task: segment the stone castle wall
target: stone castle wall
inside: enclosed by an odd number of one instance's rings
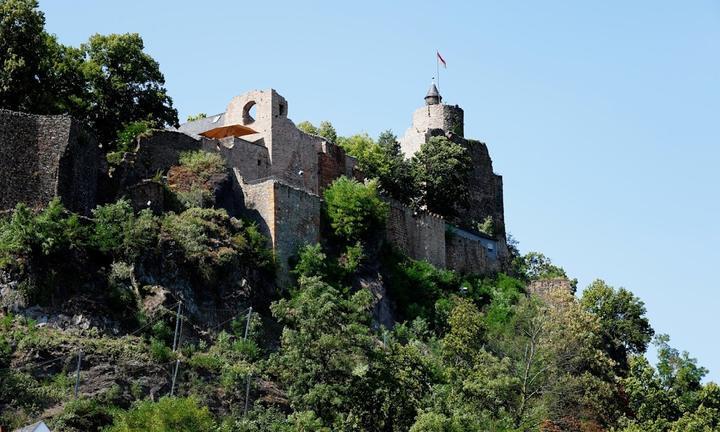
[[[505,239],[505,231],[502,177],[494,173],[488,149],[485,143],[475,140],[460,139],[460,143],[467,148],[472,160],[473,170],[469,189],[471,206],[460,214],[460,218],[469,221],[474,221],[482,223],[487,216],[492,216],[496,238]]]
[[[32,207],[43,207],[56,196],[60,197],[67,208],[87,215],[95,205],[100,161],[99,150],[96,141],[68,116],[46,116],[32,115],[0,109],[0,189],[0,208],[6,209],[13,208],[18,202],[23,202]]]
[[[275,252],[276,263],[278,267],[278,281],[281,286],[287,286],[290,280],[290,270],[300,248],[307,244],[317,244],[320,240],[321,201],[319,196],[311,194],[283,183],[274,178],[245,182],[236,168],[235,175],[242,191],[242,197],[246,215],[257,222],[262,233],[268,237]]]
[[[323,142],[319,156],[318,166],[319,172],[318,178],[319,184],[318,189],[320,194],[336,179],[341,176],[346,176],[350,178],[356,177],[356,169],[355,171],[356,162],[354,158],[347,156],[344,150],[340,147],[331,143]]]
[[[271,174],[271,169],[268,149],[259,143],[246,141],[240,138],[230,137],[219,140],[203,139],[203,148],[208,151],[215,151],[221,154],[226,160],[226,164],[230,167],[239,169],[246,181],[269,177]]]
[[[234,97],[228,105],[223,117],[224,125],[240,124],[251,128],[258,132],[242,138],[267,148],[270,164],[270,174],[290,185],[318,194],[318,153],[321,149],[323,138],[301,132],[288,117],[288,102],[273,89],[267,90],[256,90]],[[256,115],[252,116],[253,107]]]
[[[276,252],[276,263],[279,269],[279,281],[281,286],[288,286],[290,281],[289,272],[300,249],[307,244],[313,245],[320,242],[320,232],[321,200],[319,196],[307,193],[301,190],[276,181],[274,185],[275,221],[274,248]]]
[[[413,259],[424,260],[440,268],[446,268],[445,221],[438,216],[426,213],[416,214],[409,208],[393,200],[389,200],[390,208],[386,231],[387,240],[400,250]]]
[[[527,287],[527,292],[545,298],[550,297],[553,293],[558,292],[573,294],[575,293],[575,289],[573,286],[571,281],[565,278],[554,278],[552,279],[544,279],[531,281]]]
[[[463,234],[462,231],[455,230],[455,232],[449,232],[446,238],[446,267],[462,273],[468,273],[483,274],[500,271],[500,262],[495,254],[488,249],[487,241],[480,240],[471,235]]]

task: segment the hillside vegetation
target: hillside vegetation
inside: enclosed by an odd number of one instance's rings
[[[291,288],[275,287],[276,260],[258,226],[215,207],[215,187],[227,177],[222,156],[200,151],[182,153],[178,164],[148,180],[159,184],[169,204],[165,211],[139,210],[123,197],[99,206],[87,217],[69,212],[57,198],[38,210],[21,204],[0,216],[0,427],[13,429],[43,419],[56,431],[251,432],[371,431],[386,432],[526,431],[641,432],[720,430],[720,387],[702,381],[708,372],[687,353],[672,348],[668,335],[655,335],[641,299],[628,290],[595,280],[579,294],[558,288],[537,296],[527,289],[534,280],[569,279],[566,271],[539,252],[520,253],[516,243],[510,242],[511,259],[502,273],[490,275],[462,274],[411,259],[382,240],[389,212],[384,196],[452,216],[453,204],[466,199],[467,187],[462,180],[468,161],[461,148],[440,137],[431,139],[414,158],[406,161],[390,131],[375,140],[367,135],[339,137],[328,121],[317,126],[301,122],[304,131],[325,136],[354,156],[370,179],[364,182],[340,177],[323,193],[325,242],[302,247],[293,266]],[[80,47],[66,47],[44,31],[44,18],[35,0],[0,0],[0,107],[39,113],[71,112],[99,137],[110,163],[121,164],[137,134],[178,121],[157,62],[144,52],[140,35],[96,35]],[[380,325],[376,308],[386,301],[396,325]],[[481,232],[492,233],[492,220],[474,221]],[[659,357],[654,365],[644,355],[653,344]],[[381,298],[371,285],[381,285],[386,297]]]

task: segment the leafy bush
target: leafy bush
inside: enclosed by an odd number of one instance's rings
[[[197,151],[189,151],[181,153],[178,166],[171,167],[168,173],[168,181],[170,188],[177,194],[179,199],[187,208],[194,207],[211,207],[214,203],[214,187],[213,180],[220,178],[225,174],[226,170],[223,157],[216,153],[199,150]]]
[[[82,248],[86,241],[87,233],[86,229],[81,225],[77,215],[68,213],[58,198],[54,198],[41,213],[35,214],[23,203],[17,205],[11,217],[0,225],[0,267],[4,267],[14,261],[16,257],[21,256],[27,258],[55,255],[59,255],[70,250]]]
[[[112,422],[112,408],[98,400],[89,398],[82,398],[69,401],[63,407],[63,412],[54,418],[50,425],[54,430],[66,432],[84,432],[94,430],[99,430]]]
[[[165,246],[180,253],[179,258],[181,264],[190,264],[205,280],[211,280],[220,276],[223,271],[230,270],[241,264],[251,265],[264,270],[270,270],[274,263],[272,253],[267,247],[267,239],[259,233],[256,226],[230,217],[224,209],[191,208],[179,214],[170,213],[164,216],[161,223],[161,238]]]
[[[294,267],[293,271],[298,277],[303,276],[308,277],[319,276],[325,278],[328,276],[328,268],[329,264],[327,255],[322,251],[322,247],[319,243],[314,245],[306,245],[300,250],[298,263]]]
[[[165,216],[162,220],[162,234],[167,237],[181,250],[188,261],[201,265],[215,266],[230,263],[237,253],[228,242],[230,235],[230,220],[225,210],[191,208],[178,215],[172,213]]]
[[[149,121],[136,121],[125,125],[118,133],[115,151],[111,152],[107,154],[107,159],[110,164],[115,165],[119,164],[123,157],[124,153],[135,151],[133,145],[138,137],[145,135],[151,129],[152,125]]]
[[[364,251],[361,243],[358,242],[353,245],[347,246],[345,252],[340,256],[339,260],[339,264],[342,269],[345,273],[349,275],[354,273],[359,269],[360,265],[365,258]]]
[[[419,317],[431,318],[434,314],[435,303],[442,297],[451,294],[456,294],[460,292],[461,280],[453,271],[438,269],[426,261],[418,261],[410,259],[391,249],[386,249],[383,253],[382,259],[387,279],[388,294],[395,300],[401,318],[409,320]]]
[[[153,215],[151,210],[145,208],[136,216],[129,202],[123,199],[113,203],[100,206],[93,210],[94,222],[94,230],[91,236],[92,243],[100,251],[111,255],[116,258],[123,258],[133,262],[142,254],[146,254],[152,250],[153,246],[157,244],[157,238],[159,231],[158,218]]]
[[[195,151],[187,151],[180,154],[179,160],[180,166],[187,168],[192,173],[197,175],[200,179],[205,180],[209,179],[213,174],[223,173],[225,170],[224,160],[222,156],[216,153],[212,153],[201,150]]]
[[[159,363],[166,363],[170,361],[173,357],[173,353],[170,347],[169,347],[161,340],[153,337],[150,341],[150,353],[152,358]]]
[[[327,188],[324,194],[327,213],[332,227],[336,235],[350,243],[368,239],[370,235],[383,227],[388,215],[388,205],[379,198],[376,181],[370,181],[364,184],[346,177],[340,177]]]
[[[215,428],[214,421],[207,407],[201,407],[195,398],[181,398],[163,397],[158,402],[144,401],[138,403],[128,411],[118,412],[114,417],[113,425],[106,430],[110,432],[135,432],[139,431],[152,432],[214,432]]]

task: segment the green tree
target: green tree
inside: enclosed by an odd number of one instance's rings
[[[581,303],[584,309],[598,317],[605,351],[617,364],[617,369],[620,375],[625,375],[628,370],[628,356],[635,354],[644,354],[654,333],[646,316],[646,310],[643,302],[629,291],[623,288],[616,289],[608,285],[603,280],[596,280],[583,292]]]
[[[418,204],[426,207],[430,211],[453,219],[459,214],[459,210],[465,208],[469,203],[469,175],[472,168],[472,161],[466,149],[462,146],[443,137],[431,137],[412,158],[412,165],[415,178],[423,193]]]
[[[522,270],[526,278],[529,280],[551,279],[558,278],[567,278],[567,274],[563,268],[553,264],[551,259],[543,254],[538,252],[529,252],[522,257]]]
[[[599,348],[599,324],[596,317],[584,311],[571,294],[557,291],[544,301],[536,298],[527,298],[520,301],[508,326],[499,333],[494,333],[489,339],[494,353],[510,363],[510,375],[517,383],[516,398],[510,398],[512,405],[508,410],[512,415],[514,426],[523,430],[535,428],[545,421],[558,425],[579,422],[590,422],[604,426],[617,416],[617,412],[614,378],[609,372],[613,363]]]
[[[669,345],[669,337],[665,335],[657,335],[654,342],[657,348],[658,362],[657,368],[653,368],[644,356],[636,355],[630,358],[628,376],[621,381],[628,400],[629,416],[621,420],[625,427],[622,431],[701,431],[716,430],[720,422],[720,388],[714,383],[702,384],[702,379],[708,371],[704,368],[698,366],[696,359],[690,357],[687,352],[680,352]]]
[[[335,234],[350,243],[366,239],[372,234],[384,226],[388,213],[388,206],[379,198],[376,181],[369,181],[364,184],[346,177],[341,177],[336,180],[325,190],[324,195],[328,217]]]
[[[197,113],[199,114],[192,115],[188,115],[186,121],[189,122],[190,122],[202,119],[207,118],[207,114],[205,113]]]
[[[41,86],[46,74],[41,68],[44,64],[43,59],[47,55],[46,44],[46,35],[44,31],[44,14],[38,10],[38,4],[36,0],[1,0],[0,5],[0,106],[11,109],[29,111],[33,111],[38,108],[38,103],[41,96]]]
[[[412,165],[402,152],[400,144],[397,139],[397,137],[390,129],[381,133],[378,138],[377,144],[383,154],[381,167],[378,168],[377,173],[379,184],[382,190],[387,194],[405,204],[410,204],[417,199],[420,193],[418,186],[413,175]]]
[[[337,137],[338,139],[337,133],[335,129],[332,124],[328,121],[321,121],[317,129],[317,134],[323,137],[329,141],[333,143],[337,142]]]
[[[299,123],[298,122],[297,127],[298,129],[309,134],[318,135],[318,131],[317,127],[312,124],[311,122],[307,121],[303,121]]]
[[[165,81],[158,64],[151,56],[144,52],[144,42],[138,34],[119,34],[103,35],[95,34],[81,48],[85,59],[82,68],[89,90],[89,105],[85,118],[96,133],[101,143],[109,144],[114,141],[118,133],[125,125],[138,121],[147,121],[158,127],[169,125],[177,125],[177,112],[172,106],[172,101],[164,87]]]
[[[195,398],[181,398],[163,397],[158,402],[146,401],[140,402],[128,411],[120,411],[115,415],[113,425],[106,430],[110,432],[135,432],[139,431],[154,432],[215,432],[215,426],[214,421],[207,407],[201,407]]]
[[[274,303],[271,308],[274,317],[285,326],[282,334],[280,351],[270,357],[270,369],[285,389],[294,411],[314,411],[328,426],[342,421],[343,415],[353,411],[353,402],[348,396],[353,388],[368,373],[369,363],[368,353],[372,350],[372,340],[369,330],[369,310],[371,299],[370,293],[363,289],[345,300],[337,290],[316,277],[309,278],[301,277],[298,289],[290,299],[284,299]]]

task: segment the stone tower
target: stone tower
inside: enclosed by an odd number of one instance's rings
[[[404,136],[400,141],[402,150],[406,157],[410,157],[419,150],[422,144],[431,136],[441,130],[442,134],[451,133],[460,137],[464,136],[464,112],[458,105],[453,106],[442,104],[442,96],[433,82],[425,98],[425,105],[414,112],[413,117],[412,125],[406,132]]]
[[[466,148],[472,160],[472,167],[469,184],[470,202],[468,207],[459,211],[459,217],[453,223],[467,229],[472,229],[488,217],[493,218],[494,232],[491,237],[498,242],[498,253],[502,257],[507,255],[506,236],[504,218],[503,190],[502,177],[494,173],[491,158],[486,144],[477,140],[464,138],[464,110],[456,105],[447,105],[442,103],[443,99],[436,86],[432,84],[424,99],[426,104],[413,113],[412,124],[400,141],[402,150],[407,158],[412,157],[430,137],[441,135]]]
[[[298,130],[288,116],[288,105],[286,99],[280,95],[273,89],[251,91],[233,98],[228,105],[223,119],[224,125],[238,124],[252,128],[257,134],[243,136],[243,139],[254,143],[267,149],[270,165],[270,175],[282,180],[292,186],[318,193],[318,144],[312,141],[310,137]],[[255,112],[253,117],[253,107]]]

